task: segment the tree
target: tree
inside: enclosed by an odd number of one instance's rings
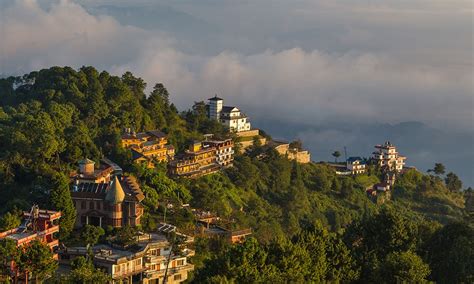
[[[59,173],[53,177],[53,189],[51,190],[50,201],[52,205],[53,209],[61,211],[62,215],[60,221],[60,239],[63,240],[68,237],[71,231],[73,230],[76,219],[76,212],[71,196],[69,188],[68,180],[64,174]]]
[[[393,283],[419,283],[424,282],[430,271],[428,264],[424,263],[422,259],[416,254],[410,251],[405,252],[394,252],[389,254],[386,258],[382,266],[381,265],[380,279],[384,279],[384,282]]]
[[[433,169],[429,169],[428,172],[433,172],[437,175],[440,176],[438,175],[443,175],[445,172],[445,166],[441,163],[435,163],[435,167]]]
[[[111,279],[110,275],[99,269],[95,268],[92,262],[81,256],[74,259],[71,263],[71,267],[72,269],[69,275],[64,280],[68,283],[76,283],[80,284],[85,283],[108,283]]]
[[[20,261],[17,263],[20,268],[21,272],[31,273],[38,283],[46,278],[51,276],[57,268],[58,265],[56,260],[53,258],[53,254],[51,250],[48,245],[44,244],[39,241],[35,240],[28,245],[20,255]]]
[[[462,188],[462,182],[458,177],[457,175],[452,172],[450,172],[446,175],[445,182],[446,186],[450,191],[455,192],[459,192]]]
[[[21,220],[18,216],[18,215],[7,212],[6,214],[0,217],[0,231],[6,231],[15,228],[19,226],[21,222]]]
[[[0,275],[6,278],[7,279],[9,279],[12,271],[10,269],[10,265],[12,261],[17,263],[20,252],[20,251],[17,247],[16,243],[11,239],[4,238],[6,239],[0,239]]]
[[[98,243],[99,239],[105,234],[105,230],[100,227],[91,225],[85,225],[81,233],[81,238],[87,245],[92,246],[93,246]]]
[[[431,280],[441,283],[473,283],[474,279],[474,230],[470,224],[466,223],[455,222],[446,225],[433,235],[431,239],[427,244],[427,261],[432,269]]]
[[[298,139],[294,141],[289,144],[290,149],[291,148],[295,148],[299,150],[302,150],[303,146],[303,144],[301,140],[299,139]]]
[[[332,153],[332,157],[333,155],[335,157],[335,161],[337,164],[337,160],[341,155],[342,154],[338,151],[336,151]]]

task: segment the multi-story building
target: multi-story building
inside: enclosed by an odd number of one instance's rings
[[[140,224],[140,219],[143,214],[143,207],[141,202],[145,197],[134,177],[128,176],[113,175],[114,171],[108,171],[108,175],[103,175],[99,181],[93,180],[84,180],[83,177],[87,176],[87,172],[92,172],[94,165],[89,159],[87,164],[80,164],[80,168],[79,172],[76,176],[72,176],[72,190],[71,195],[77,212],[76,223],[76,228],[88,224],[99,226],[105,226],[120,227],[126,225],[135,226]]]
[[[156,284],[164,283],[164,279],[166,274],[166,283],[180,283],[186,280],[189,272],[195,267],[187,262],[187,256],[192,256],[193,252],[187,249],[177,254],[173,252],[170,244],[164,235],[158,234],[143,234],[137,237],[137,241],[133,250],[128,249],[115,245],[107,245],[101,244],[93,247],[94,257],[93,261],[95,266],[102,269],[110,275],[112,279],[112,283],[133,283]],[[69,262],[79,256],[83,256],[87,255],[87,249],[84,247],[71,247],[65,249],[61,255],[62,262]]]
[[[216,96],[208,99],[209,101],[208,107],[209,111],[208,116],[210,119],[214,119],[219,121],[232,132],[237,132],[248,131],[251,129],[251,125],[249,121],[247,116],[240,111],[237,107],[231,106],[223,106],[223,99]]]
[[[59,246],[59,241],[56,236],[60,228],[58,222],[61,216],[61,212],[39,209],[38,205],[34,205],[29,212],[24,211],[23,215],[24,219],[19,227],[6,231],[0,233],[0,239],[12,239],[18,247],[26,248],[32,241],[37,240],[48,245],[53,253],[53,258],[58,259],[57,251]],[[28,275],[20,275],[16,265],[13,261],[9,265],[10,271],[13,276],[15,283],[25,281],[25,284],[28,280]]]
[[[146,162],[148,166],[153,167],[153,160],[160,162],[166,162],[174,159],[175,151],[173,146],[168,144],[167,136],[163,132],[156,130],[137,133],[133,132],[130,128],[127,128],[122,136],[121,143],[122,141],[122,147],[130,149],[132,151],[132,155],[134,162],[139,163]]]
[[[216,158],[216,162],[223,167],[227,167],[232,166],[234,154],[234,148],[233,150],[234,144],[232,140],[233,139],[227,139],[223,140],[215,140],[205,141],[202,143],[204,147],[210,147],[215,149],[217,151],[215,152]]]
[[[203,145],[203,142],[195,141],[190,144],[189,149],[182,154],[174,160],[168,163],[168,170],[171,175],[180,177],[184,177],[193,178],[216,172],[221,169],[221,165],[217,162],[216,155],[217,151],[215,147],[212,147],[208,145]]]
[[[405,164],[406,157],[399,154],[395,146],[388,141],[387,141],[382,145],[376,145],[375,148],[377,149],[373,154],[373,158],[376,162],[379,167],[392,171],[393,170],[399,172],[402,170]]]
[[[350,170],[353,175],[362,174],[364,174],[366,171],[366,164],[362,158],[358,157],[349,157],[346,162],[346,166],[348,170]]]

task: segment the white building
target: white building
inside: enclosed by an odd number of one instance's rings
[[[351,171],[353,175],[360,174],[364,174],[366,171],[366,165],[364,161],[359,157],[351,157],[347,159],[346,165],[347,169]]]
[[[387,141],[382,145],[376,145],[375,148],[377,149],[373,154],[373,159],[377,162],[378,166],[387,168],[390,170],[396,170],[398,173],[402,170],[405,164],[406,157],[399,154],[395,146],[388,141]]]
[[[224,125],[232,132],[238,132],[247,131],[251,129],[251,125],[249,121],[247,116],[240,111],[237,107],[231,106],[223,106],[223,99],[216,96],[209,99],[209,111],[208,115],[210,119],[215,119],[219,121]]]

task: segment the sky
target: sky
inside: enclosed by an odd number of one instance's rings
[[[273,136],[287,140],[301,138],[311,151],[315,160],[329,159],[331,151],[346,146],[353,155],[369,156],[374,145],[389,139],[402,145],[400,151],[410,154],[407,162],[425,170],[437,161],[445,163],[448,169],[459,173],[466,184],[473,185],[474,134],[473,1],[415,0],[364,0],[251,0],[172,0],[137,0],[133,1],[107,0],[48,1],[44,0],[1,0],[0,7],[0,75],[18,75],[54,65],[77,67],[91,65],[118,75],[128,70],[147,80],[149,88],[161,81],[169,90],[173,101],[181,109],[189,108],[193,102],[203,100],[217,93],[229,104],[237,105],[252,118],[254,125],[270,129]]]

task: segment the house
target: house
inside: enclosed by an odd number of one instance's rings
[[[369,197],[377,201],[377,203],[383,203],[391,198],[391,193],[393,189],[393,187],[395,183],[396,177],[395,173],[386,173],[382,182],[376,184],[371,187],[367,188],[366,192]]]
[[[295,160],[299,163],[308,163],[311,161],[311,157],[309,152],[305,150],[299,149],[294,147],[290,147],[290,144],[286,142],[278,141],[271,141],[269,144],[281,155],[285,156],[290,160]]]
[[[143,233],[137,237],[136,244],[132,247],[126,248],[113,244],[100,244],[93,247],[93,262],[96,267],[101,269],[111,276],[113,283],[133,283],[154,284],[163,283],[166,275],[166,283],[170,284],[184,282],[188,277],[188,273],[194,269],[194,266],[187,261],[187,257],[193,255],[193,251],[186,249],[182,250],[178,253],[172,249],[171,245],[164,235],[155,233],[149,234]],[[65,263],[69,263],[78,256],[87,256],[87,247],[70,247],[64,249],[61,254],[61,262]]]
[[[207,141],[203,142],[197,141],[193,141],[185,152],[178,156],[168,164],[168,171],[170,175],[178,177],[194,178],[209,174],[214,173],[220,170],[224,167],[227,167],[232,165],[234,151],[233,150],[233,142],[230,140],[218,141]]]
[[[216,151],[215,156],[216,154],[216,162],[223,167],[227,167],[232,166],[232,164],[234,157],[234,149],[233,151],[234,144],[232,140],[233,139],[226,139],[224,140],[215,140],[205,141],[202,143],[204,147],[210,147],[215,149]]]
[[[216,96],[209,98],[208,109],[208,117],[219,121],[228,129],[232,132],[239,132],[251,130],[251,125],[249,121],[247,116],[240,111],[237,107],[233,106],[223,106],[224,100]]]
[[[58,260],[58,255],[57,253],[59,245],[59,240],[56,238],[60,228],[58,221],[61,217],[61,212],[41,209],[36,205],[34,205],[29,212],[23,212],[23,221],[19,227],[6,231],[0,233],[0,239],[9,239],[13,240],[17,247],[26,248],[33,240],[38,240],[43,243],[48,245],[53,253],[53,258]],[[27,275],[20,275],[15,263],[13,261],[8,264],[10,271],[14,277],[14,283],[27,283],[29,276]]]
[[[358,157],[349,157],[346,162],[346,166],[349,171],[354,175],[360,174],[364,174],[366,171],[366,164],[364,160],[362,158]]]
[[[395,171],[399,172],[402,171],[405,164],[406,157],[399,154],[396,147],[387,140],[383,145],[375,145],[376,150],[373,154],[373,159],[379,167],[386,169],[389,171]]]
[[[80,164],[80,168],[79,172],[76,176],[72,176],[72,184],[71,195],[77,214],[75,227],[79,227],[88,224],[104,227],[108,225],[115,227],[121,227],[125,225],[135,226],[140,224],[140,219],[143,214],[143,206],[140,202],[144,199],[144,195],[134,177],[126,176],[113,175],[111,170],[107,175],[103,176],[99,182],[86,180],[81,177],[85,176],[84,171],[89,172],[93,169],[94,163],[90,161],[86,164]]]
[[[132,158],[135,163],[141,163],[145,162],[149,167],[154,167],[153,161],[155,160],[159,162],[167,162],[174,159],[175,151],[173,146],[168,144],[167,136],[162,132],[157,130],[147,131],[139,133],[136,133],[129,128],[127,128],[121,138],[122,147],[132,151]]]
[[[73,179],[79,183],[103,183],[110,182],[111,176],[118,175],[122,175],[122,168],[115,163],[110,160],[106,158],[101,159],[100,163],[97,167],[95,162],[89,159],[85,158],[78,162],[79,167],[78,171],[74,171],[70,173],[70,178]]]

